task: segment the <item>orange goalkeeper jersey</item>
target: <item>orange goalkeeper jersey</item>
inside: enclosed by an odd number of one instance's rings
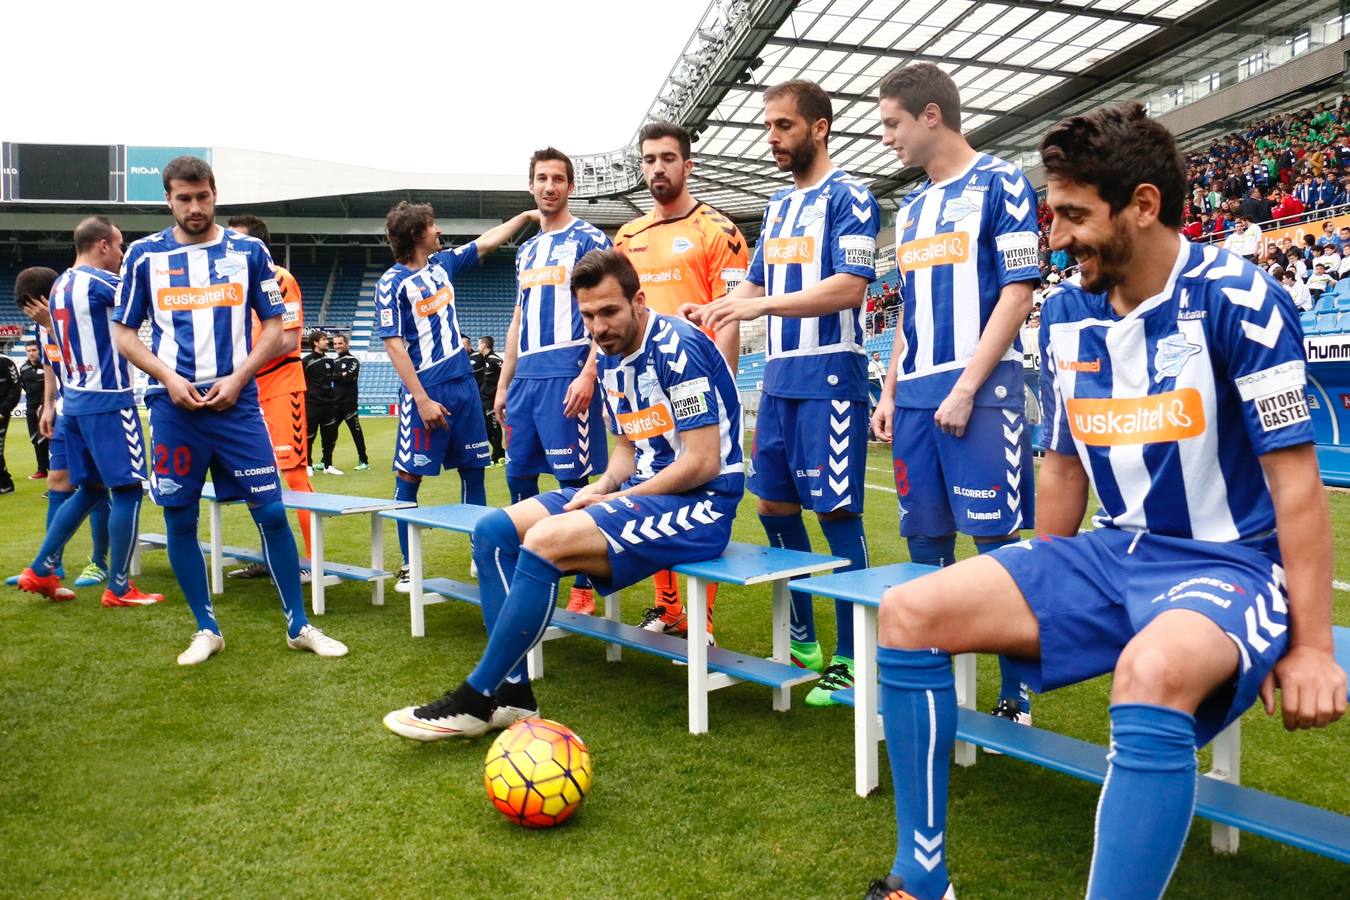
[[[715,209],[699,201],[687,215],[676,219],[656,220],[654,212],[625,224],[618,231],[613,244],[630,259],[637,271],[650,308],[665,314],[676,314],[683,303],[706,304],[727,294],[745,278],[749,256],[745,240],[737,226]]]
[[[301,360],[301,352],[298,347],[262,364],[256,376],[260,401],[284,394],[304,391],[306,386]],[[281,266],[274,266],[280,291],[284,304],[284,311],[281,317],[284,331],[289,332],[303,328],[303,314],[300,288],[291,273]],[[262,325],[254,315],[253,340],[257,340]],[[287,340],[291,339],[294,335],[286,334]]]

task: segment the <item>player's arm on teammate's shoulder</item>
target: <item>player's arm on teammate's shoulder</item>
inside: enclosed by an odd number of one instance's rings
[[[430,397],[422,384],[409,355],[403,337],[385,337],[384,344],[387,354],[409,395],[413,398],[424,425],[429,429],[446,428],[449,411],[440,403]]]
[[[505,410],[509,383],[513,379],[517,364],[519,333],[522,316],[522,307],[516,303],[506,338],[506,344],[502,357],[502,363],[493,404],[494,413],[499,424],[504,426],[506,422]]]
[[[483,257],[499,248],[514,235],[530,223],[539,224],[541,220],[541,215],[537,209],[531,209],[520,213],[503,223],[487,230],[473,241],[476,246],[479,257]]]
[[[1305,443],[1268,452],[1260,460],[1275,510],[1278,538],[1286,576],[1289,611],[1289,647],[1262,685],[1261,694],[1267,713],[1274,714],[1274,689],[1281,691],[1284,724],[1287,729],[1321,727],[1340,718],[1346,711],[1347,675],[1336,663],[1331,627],[1333,546],[1329,508],[1313,443]]]

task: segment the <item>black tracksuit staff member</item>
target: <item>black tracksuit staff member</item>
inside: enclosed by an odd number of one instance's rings
[[[40,348],[35,340],[26,346],[27,358],[19,369],[19,376],[26,404],[26,417],[30,441],[34,447],[37,467],[30,479],[41,479],[46,477],[49,466],[49,439],[42,435],[38,426],[41,408],[44,398],[44,368],[39,356]]]
[[[314,451],[315,438],[321,434],[322,457],[320,466],[313,466],[314,471],[334,475],[343,475],[342,471],[333,466],[332,458],[338,425],[338,413],[335,383],[335,362],[327,356],[329,336],[321,332],[316,332],[310,336],[311,352],[302,358],[302,362],[306,383],[306,409],[308,424],[308,441],[309,459],[312,465],[315,460]]]
[[[334,360],[334,378],[336,389],[338,418],[340,422],[345,422],[353,440],[358,454],[357,470],[367,470],[369,466],[363,432],[359,418],[359,395],[360,361],[349,351],[349,337],[337,334],[333,339],[336,356]]]

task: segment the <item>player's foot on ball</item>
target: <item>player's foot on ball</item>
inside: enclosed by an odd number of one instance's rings
[[[411,593],[411,579],[409,567],[405,565],[399,568],[394,588],[396,592],[406,594]]]
[[[287,644],[291,649],[308,651],[322,657],[329,657],[333,658],[345,656],[348,652],[348,646],[328,636],[315,626],[307,624],[303,626],[298,635],[293,638],[287,637]]]
[[[864,900],[918,900],[915,896],[905,890],[903,879],[894,874],[888,874],[886,878],[873,880],[870,884],[867,892],[864,896]],[[953,887],[950,883],[940,900],[955,900],[956,896]]]
[[[270,571],[266,565],[258,562],[254,562],[242,568],[229,571],[226,575],[227,578],[245,580],[270,578]]]
[[[819,642],[803,642],[792,640],[790,644],[790,658],[791,664],[801,668],[812,670],[822,674],[825,668],[823,654]]]
[[[426,742],[454,738],[478,737],[488,732],[492,711],[491,699],[480,695],[466,684],[423,706],[405,708],[388,713],[383,720],[384,726],[395,734],[411,739]]]
[[[995,707],[990,711],[990,715],[1008,720],[1020,725],[1030,726],[1032,722],[1031,713],[1022,711],[1018,701],[1006,698],[999,700]],[[983,748],[985,753],[991,755],[1002,755],[1000,751],[987,748]]]
[[[203,629],[194,633],[188,648],[180,654],[177,659],[178,664],[184,666],[200,664],[222,650],[225,644],[222,636],[208,629]]]
[[[539,716],[539,706],[528,680],[517,684],[506,682],[501,685],[493,699],[493,707],[489,722],[489,730],[502,730],[522,719]]]
[[[91,561],[81,572],[74,582],[75,587],[87,587],[106,582],[108,578],[108,570]]]
[[[571,589],[569,601],[566,607],[567,611],[585,615],[593,615],[596,609],[596,605],[593,591],[589,588],[578,588],[574,586]]]
[[[687,636],[687,622],[685,613],[681,610],[676,617],[670,617],[668,610],[658,606],[647,609],[637,626],[639,629],[649,631],[679,636]]]
[[[364,461],[360,461],[354,468],[355,471],[364,471],[369,469],[370,467],[369,463]]]
[[[830,665],[826,667],[821,677],[805,699],[807,706],[820,707],[834,705],[834,695],[837,691],[853,687],[855,678],[853,660],[836,655],[831,658]]]
[[[344,475],[345,473],[334,466],[330,464],[325,466],[323,470],[324,474],[338,476]]]
[[[163,594],[141,592],[133,583],[129,581],[127,590],[120,596],[116,594],[109,588],[104,591],[101,602],[102,607],[121,607],[148,606],[164,602]]]
[[[72,600],[76,596],[73,590],[65,587],[61,584],[61,577],[55,573],[44,576],[39,576],[30,568],[25,568],[18,578],[17,586],[23,591],[42,595],[51,600],[60,602]]]

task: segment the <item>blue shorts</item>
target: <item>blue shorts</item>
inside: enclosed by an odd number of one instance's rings
[[[72,485],[97,484],[112,488],[142,484],[145,479],[145,456],[140,419],[134,408],[120,410],[63,416],[64,425],[65,461]]]
[[[751,458],[750,491],[763,500],[801,504],[803,508],[822,513],[844,510],[859,514],[863,511],[869,414],[867,401],[780,398],[766,393],[761,396]]]
[[[973,410],[964,435],[959,438],[942,432],[933,419],[936,409],[896,407],[893,426],[893,463],[902,536],[938,537],[959,531],[970,536],[994,537],[1008,535],[1034,525],[1034,469],[1024,412],[976,405]]]
[[[566,390],[573,379],[568,377],[542,379],[515,379],[510,384],[507,396],[505,433],[506,443],[506,476],[511,477],[552,474],[560,481],[584,478],[605,470],[607,463],[607,446],[602,415],[602,389],[597,386],[588,409],[573,419],[562,415]]]
[[[446,427],[431,429],[425,427],[415,402],[406,391],[400,392],[399,423],[392,470],[422,476],[436,476],[445,468],[485,468],[492,460],[480,394],[473,377],[466,376],[427,386],[426,390],[431,399],[443,405],[447,411]]]
[[[65,431],[65,425],[66,417],[61,414],[57,414],[54,419],[52,436],[49,442],[49,471],[63,471],[68,470],[68,460],[67,443]]]
[[[198,504],[206,477],[209,471],[217,499],[223,501],[242,499],[253,505],[261,505],[281,498],[281,488],[270,437],[255,393],[244,394],[235,405],[223,411],[210,410],[188,411],[174,405],[165,392],[147,395],[145,402],[150,412],[152,446],[150,481],[152,498],[157,505],[171,507]]]
[[[607,540],[611,573],[608,579],[592,577],[592,582],[601,594],[608,595],[644,580],[655,573],[681,563],[709,560],[721,555],[728,544],[739,498],[706,491],[696,491],[681,495],[642,495],[589,506],[583,511],[591,516]],[[568,488],[540,494],[535,497],[553,515],[562,514],[564,506],[579,489]]]
[[[1275,540],[1262,550],[1245,544],[1206,542],[1147,534],[1140,536],[1108,527],[1069,538],[1034,539],[1003,547],[990,555],[1011,574],[1039,623],[1041,654],[1040,661],[1012,660],[1032,690],[1049,690],[1113,671],[1123,647],[1158,614],[1176,608],[1200,613],[1220,627],[1237,646],[1240,663],[1235,680],[1209,696],[1197,711],[1197,746],[1202,746],[1253,704],[1264,678],[1285,651],[1287,640],[1287,605],[1283,573],[1274,560]]]

